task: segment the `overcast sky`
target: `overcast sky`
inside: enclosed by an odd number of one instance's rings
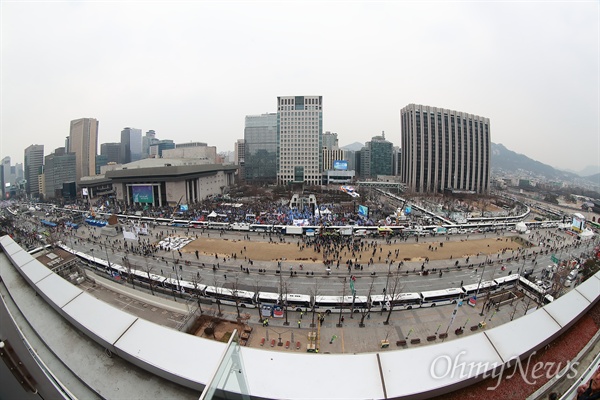
[[[244,116],[276,111],[276,96],[299,95],[323,95],[323,130],[337,132],[340,145],[366,141],[382,132],[394,145],[400,145],[400,109],[411,103],[447,108],[490,118],[492,141],[554,167],[579,171],[589,165],[600,166],[599,92],[599,2],[344,2],[221,1],[155,2],[1,2],[1,156],[10,155],[14,163],[23,161],[23,149],[31,144],[44,144],[46,154],[64,144],[71,120],[90,116],[100,120],[98,152],[101,143],[119,141],[124,126],[157,131],[157,138],[179,142],[200,141],[216,146],[218,151],[233,151],[235,140],[243,138]]]

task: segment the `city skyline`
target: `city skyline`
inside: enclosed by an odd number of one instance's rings
[[[386,138],[396,146],[401,144],[400,110],[411,102],[484,115],[491,120],[491,141],[556,168],[579,171],[589,165],[600,166],[598,50],[599,3],[410,3],[406,2],[342,3],[277,3],[217,3],[189,2],[169,4],[151,3],[2,3],[2,68],[0,157],[10,156],[13,163],[21,163],[25,146],[42,143],[47,150],[61,147],[69,133],[69,120],[90,116],[100,121],[98,143],[118,142],[123,126],[155,131],[161,139],[172,139],[176,144],[200,140],[221,151],[233,151],[236,141],[244,136],[245,116],[277,112],[277,96],[312,95],[323,97],[323,131],[338,132],[340,146],[367,140],[385,130]],[[72,49],[90,53],[92,61],[73,63]]]

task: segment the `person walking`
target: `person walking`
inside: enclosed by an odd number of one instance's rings
[[[298,328],[301,328],[301,320],[298,320]]]

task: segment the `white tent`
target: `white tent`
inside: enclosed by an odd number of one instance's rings
[[[593,231],[589,229],[585,229],[579,235],[580,240],[587,240],[592,239],[594,235]]]
[[[521,221],[515,225],[515,230],[520,233],[524,233],[527,231],[527,227],[525,223]]]
[[[217,213],[214,211],[213,211],[206,217],[213,218],[217,217]]]

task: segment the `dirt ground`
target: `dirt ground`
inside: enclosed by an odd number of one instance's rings
[[[485,255],[498,253],[505,249],[516,250],[523,247],[509,237],[499,237],[453,241],[446,241],[443,236],[434,242],[429,238],[427,242],[421,240],[417,243],[413,237],[406,242],[398,239],[395,244],[388,245],[381,242],[377,255],[373,257],[375,262],[384,262],[389,250],[392,252],[392,258],[396,249],[400,249],[398,261],[423,261],[427,256],[431,260],[444,260],[452,258],[468,257],[480,254]],[[296,260],[304,264],[323,261],[322,255],[308,248],[301,251],[298,245],[299,239],[286,237],[286,243],[271,243],[254,240],[234,240],[200,237],[184,247],[181,252],[194,253],[197,249],[201,254],[214,256],[216,253],[221,259],[236,254],[238,258],[248,257],[253,260],[270,261],[276,261],[282,259],[289,261]],[[355,253],[361,262],[367,262],[372,255],[372,249]],[[342,254],[343,263],[352,256],[347,252]],[[381,255],[381,261],[377,260]],[[434,250],[430,250],[431,245]]]
[[[242,314],[241,323],[213,317],[205,314],[197,319],[193,327],[191,334],[197,336],[219,341],[223,341],[226,342],[228,338],[224,337],[229,333],[230,334],[237,329],[239,333],[243,332],[246,326],[245,322],[249,319],[250,316],[246,314]],[[211,325],[214,330],[214,335],[208,335],[203,331]]]

